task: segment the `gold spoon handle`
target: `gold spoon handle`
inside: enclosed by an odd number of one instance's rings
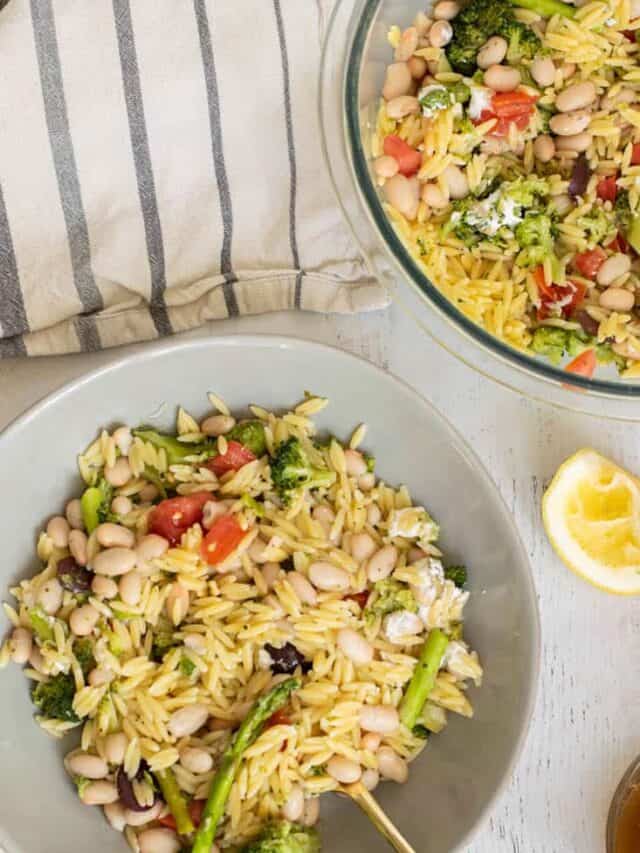
[[[349,795],[369,818],[376,828],[387,840],[397,853],[415,853],[415,851],[401,834],[368,790],[360,782],[355,784],[343,786],[342,790]]]

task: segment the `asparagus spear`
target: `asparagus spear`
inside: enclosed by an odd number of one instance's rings
[[[195,828],[188,810],[187,802],[181,791],[174,774],[170,768],[156,771],[154,775],[158,783],[164,799],[168,807],[176,822],[176,829],[180,835],[187,835],[193,832]]]
[[[408,729],[412,730],[416,723],[427,699],[434,685],[441,661],[449,641],[447,635],[439,629],[432,629],[422,649],[415,669],[400,705],[400,720]]]
[[[83,520],[87,533],[91,534],[100,523],[104,520],[110,509],[110,505],[113,489],[103,477],[95,486],[87,488],[82,495],[80,500]]]
[[[571,18],[575,16],[577,9],[573,6],[560,0],[511,0],[516,6],[533,10],[545,18],[549,18],[556,14]]]
[[[209,456],[217,454],[217,446],[215,442],[205,441],[197,444],[181,442],[174,436],[158,432],[152,429],[139,428],[133,430],[133,435],[151,444],[156,448],[165,450],[168,464],[170,465],[183,463],[186,457],[199,455],[205,453]]]
[[[266,722],[274,713],[286,704],[292,692],[300,688],[301,682],[295,678],[290,678],[275,686],[272,690],[256,701],[248,713],[222,758],[218,771],[213,779],[198,831],[195,836],[191,853],[210,853],[218,825],[223,815],[233,782],[240,766],[244,752],[252,745],[261,733]]]

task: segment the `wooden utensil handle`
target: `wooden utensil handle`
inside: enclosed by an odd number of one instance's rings
[[[359,782],[352,785],[343,786],[343,790],[352,798],[369,818],[378,830],[387,840],[397,853],[415,853],[415,851],[402,835],[382,809],[370,792]]]

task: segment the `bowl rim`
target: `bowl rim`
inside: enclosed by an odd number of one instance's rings
[[[20,430],[55,407],[58,401],[108,374],[142,362],[149,362],[176,353],[219,348],[232,349],[240,347],[267,346],[292,350],[309,348],[319,353],[330,352],[351,361],[385,381],[389,380],[397,385],[443,427],[456,449],[495,496],[497,504],[506,524],[510,527],[523,569],[523,579],[526,594],[531,606],[532,656],[530,663],[531,673],[527,686],[527,694],[518,736],[508,750],[509,755],[499,783],[481,810],[475,822],[451,853],[462,850],[485,822],[510,782],[528,736],[540,684],[541,654],[541,625],[537,594],[530,560],[521,538],[519,530],[500,490],[477,454],[461,434],[437,407],[401,378],[360,356],[335,346],[298,337],[263,333],[259,334],[231,335],[153,343],[140,350],[116,358],[65,383],[33,404],[21,414],[10,421],[0,433],[0,456],[9,441],[19,437]]]
[[[370,32],[371,24],[382,0],[359,0],[352,19],[354,28],[348,44],[342,96],[347,153],[354,173],[355,182],[368,216],[382,241],[399,267],[419,294],[455,329],[491,355],[529,377],[553,384],[588,392],[601,398],[615,398],[619,400],[635,401],[640,398],[640,383],[613,382],[609,380],[588,378],[572,374],[518,350],[502,341],[465,316],[431,281],[419,268],[400,238],[384,210],[380,197],[372,179],[360,131],[359,110],[359,70]],[[337,0],[337,7],[345,0]]]

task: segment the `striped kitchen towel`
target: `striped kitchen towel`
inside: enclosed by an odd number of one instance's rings
[[[90,350],[163,336],[198,326],[209,319],[291,308],[328,312],[351,312],[384,307],[388,295],[366,270],[334,197],[321,152],[316,95],[322,34],[330,0],[9,0],[0,0],[0,355],[35,355]]]

